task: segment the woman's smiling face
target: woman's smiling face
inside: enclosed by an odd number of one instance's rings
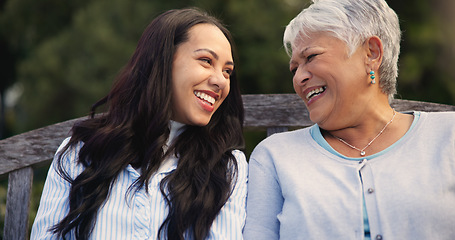
[[[302,98],[306,105],[310,114],[310,119],[321,127],[336,128],[341,120],[345,117],[363,107],[362,100],[367,97],[369,85],[367,71],[365,65],[366,57],[363,45],[360,47],[349,57],[346,44],[342,41],[326,33],[316,33],[306,37],[302,36],[297,37],[293,49],[290,64],[290,70],[294,73],[293,80],[293,85],[296,93]]]
[[[228,40],[219,28],[210,24],[198,24],[189,29],[188,35],[188,40],[179,45],[174,56],[172,71],[173,94],[172,99],[173,114],[172,120],[190,125],[194,125],[203,126],[208,124],[212,116],[228,95],[230,88],[230,75],[234,68],[231,46]]]

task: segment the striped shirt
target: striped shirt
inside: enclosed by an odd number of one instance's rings
[[[176,168],[178,159],[170,158],[165,161],[150,179],[147,193],[144,186],[138,191],[127,192],[132,183],[140,176],[139,172],[130,165],[120,173],[112,188],[109,196],[104,205],[99,210],[96,223],[90,239],[117,239],[121,240],[130,239],[158,239],[158,230],[168,214],[168,208],[159,186],[161,180]],[[238,163],[237,180],[234,185],[232,194],[214,221],[211,228],[207,239],[224,239],[229,240],[242,239],[242,231],[246,216],[246,202],[248,167],[244,154],[236,149],[233,153]],[[69,210],[68,197],[71,185],[56,172],[55,157],[49,171],[44,187],[38,211],[32,228],[31,239],[57,239],[57,237],[47,230],[56,224],[65,217]],[[63,155],[62,162],[64,167],[73,179],[83,171],[83,166],[77,163],[77,158],[82,142],[76,146],[72,147]],[[75,239],[73,231],[65,239]],[[66,139],[62,144],[57,152],[70,140]],[[165,240],[165,235],[160,237]]]

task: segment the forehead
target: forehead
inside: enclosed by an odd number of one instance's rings
[[[204,24],[198,24],[190,28],[188,33],[189,37],[187,42],[183,43],[192,46],[196,48],[208,48],[214,51],[224,53],[229,53],[231,56],[231,45],[226,37],[222,31],[217,27],[215,25],[203,23]]]
[[[347,45],[341,40],[337,38],[326,32],[316,32],[318,33],[298,34],[294,40],[292,46],[292,57],[296,57],[301,54],[310,49],[316,48],[329,49],[333,49],[342,50],[347,49]]]

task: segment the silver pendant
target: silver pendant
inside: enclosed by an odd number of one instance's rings
[[[362,156],[364,156],[366,154],[365,151],[361,151],[360,154]]]

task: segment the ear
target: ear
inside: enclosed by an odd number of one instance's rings
[[[372,36],[366,40],[367,54],[367,63],[366,63],[370,68],[372,70],[377,71],[379,67],[382,62],[383,52],[383,47],[382,42],[379,37],[375,36]]]

